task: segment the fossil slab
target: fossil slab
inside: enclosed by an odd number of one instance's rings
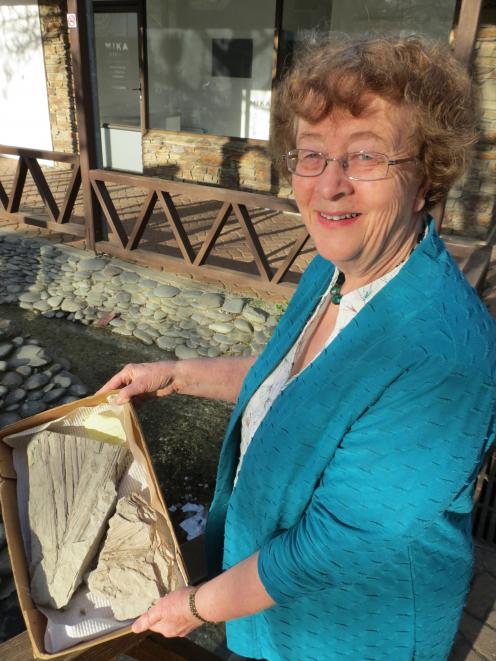
[[[113,511],[117,497],[116,485],[128,463],[129,451],[121,446],[103,443],[82,437],[76,437],[43,430],[34,435],[27,448],[29,479],[28,509],[31,553],[30,569],[32,597],[36,604],[59,609],[67,604],[92,562],[105,531],[107,521]]]
[[[109,599],[116,620],[124,620],[134,618],[142,614],[163,595],[177,587],[180,579],[175,563],[175,553],[171,538],[164,538],[160,522],[155,511],[138,494],[133,494],[118,501],[115,515],[110,519],[108,532],[99,559],[97,568],[88,576],[88,586],[93,594],[103,596]]]

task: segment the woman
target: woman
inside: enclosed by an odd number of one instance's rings
[[[221,452],[216,490],[208,521],[208,553],[214,577],[195,591],[188,587],[166,596],[134,624],[135,632],[151,629],[167,636],[184,635],[205,621],[227,621],[228,645],[237,654],[271,660],[446,659],[455,636],[471,573],[470,512],[474,481],[484,455],[495,435],[495,325],[438,238],[429,211],[446,193],[463,168],[467,149],[474,140],[476,115],[470,81],[451,56],[416,39],[373,39],[312,47],[281,85],[276,116],[276,143],[285,155],[297,204],[317,250],[269,344],[258,359],[197,360],[126,366],[104,388],[121,388],[121,401],[147,392],[160,396],[175,392],[237,401]]]

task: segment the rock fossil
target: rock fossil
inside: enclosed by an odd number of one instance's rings
[[[89,574],[88,585],[92,593],[109,599],[116,620],[124,620],[137,617],[143,613],[164,594],[178,587],[180,579],[175,564],[174,547],[169,533],[168,539],[163,536],[159,518],[154,510],[138,494],[133,494],[118,501],[115,515],[110,519],[108,533],[100,554],[97,568]]]
[[[58,609],[65,606],[82,580],[83,575],[88,569],[97,551],[105,530],[107,521],[114,508],[117,497],[116,486],[128,463],[129,453],[125,447],[43,430],[34,435],[27,448],[29,479],[28,512],[31,533],[30,546],[31,550],[30,569],[32,599],[38,604]]]

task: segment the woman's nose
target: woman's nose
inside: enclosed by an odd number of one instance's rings
[[[354,189],[353,182],[346,177],[341,162],[337,160],[328,160],[325,169],[316,179],[316,188],[321,195],[327,199],[335,199],[352,193]]]

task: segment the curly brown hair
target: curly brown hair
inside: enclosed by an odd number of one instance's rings
[[[466,167],[468,148],[477,141],[478,95],[467,72],[446,47],[429,43],[417,37],[404,38],[388,37],[355,39],[339,37],[307,45],[293,67],[281,82],[276,92],[271,143],[271,149],[286,176],[287,172],[280,156],[295,147],[296,128],[298,117],[314,124],[329,116],[335,108],[347,110],[354,116],[359,116],[366,111],[370,94],[375,94],[393,104],[405,105],[411,109],[420,158],[425,174],[432,183],[426,197],[426,208],[429,209],[444,198],[450,188]]]

